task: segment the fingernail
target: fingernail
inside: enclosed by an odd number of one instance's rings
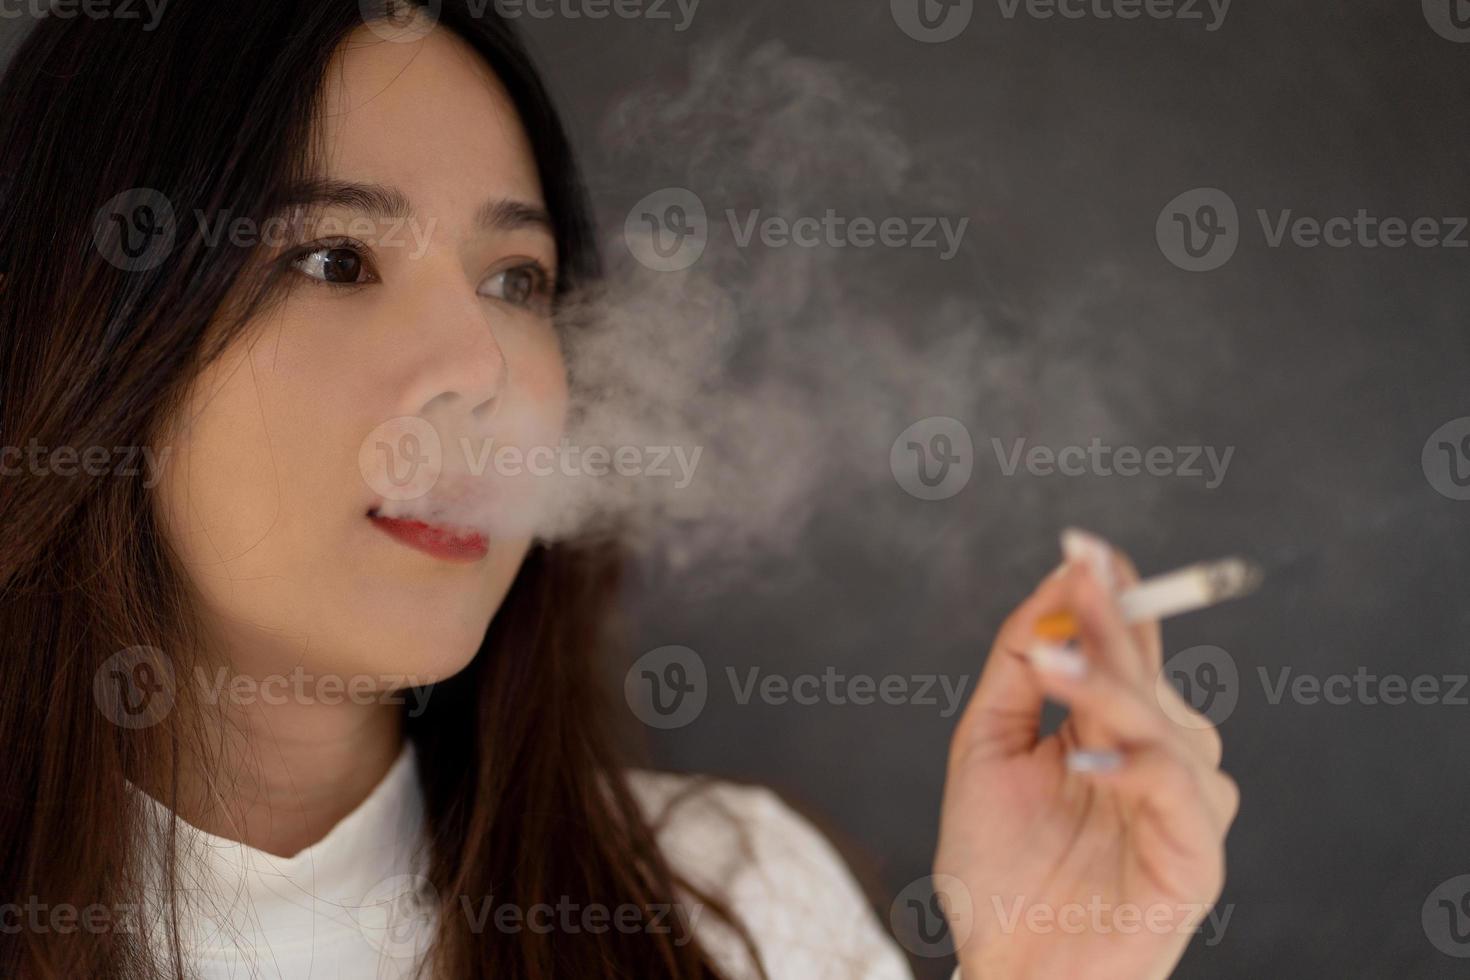
[[[1087,664],[1084,656],[1079,650],[1072,646],[1045,641],[1037,641],[1027,651],[1027,656],[1040,672],[1076,679],[1083,677],[1087,671]]]
[[[1112,550],[1106,541],[1097,535],[1075,528],[1066,528],[1061,535],[1061,547],[1064,557],[1069,561],[1085,562],[1091,569],[1096,579],[1109,592],[1115,591],[1116,586]]]
[[[1066,765],[1069,771],[1077,773],[1099,773],[1116,771],[1122,766],[1123,758],[1121,752],[1110,750],[1075,750],[1066,755]]]

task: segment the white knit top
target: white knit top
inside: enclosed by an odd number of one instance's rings
[[[317,843],[290,857],[278,857],[179,823],[180,935],[191,971],[202,980],[387,980],[412,976],[435,923],[411,898],[421,887],[423,808],[414,748],[409,743],[374,792]],[[694,883],[722,897],[751,933],[771,980],[912,980],[906,960],[889,938],[830,842],[768,790],[716,782],[676,803],[658,834],[670,864]],[[571,905],[523,910],[496,904],[492,898],[478,905],[461,903],[485,931],[641,928],[660,913]],[[732,977],[754,976],[743,947],[714,915],[704,916],[698,903],[688,902],[665,915],[684,914],[701,942]],[[631,789],[651,821],[692,777],[634,770],[629,777]],[[152,825],[160,831],[169,815],[165,807],[145,795]]]

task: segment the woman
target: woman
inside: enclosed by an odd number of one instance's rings
[[[393,510],[403,418],[451,428],[468,422],[508,443],[555,439],[568,409],[556,307],[598,276],[582,191],[557,117],[510,26],[471,0],[365,19],[356,2],[244,5],[175,0],[150,31],[131,21],[45,18],[23,44],[0,87],[1,430],[5,444],[0,551],[4,877],[8,893],[0,974],[21,977],[897,977],[908,970],[829,844],[767,791],[633,770],[613,745],[596,679],[619,562],[608,542],[550,543],[455,516],[453,488],[433,488],[442,516],[412,520]],[[1113,596],[1134,573],[1097,538],[1069,535],[1065,562],[1006,621],[953,741],[934,872],[965,977],[1165,977],[1223,882],[1222,842],[1236,805],[1213,730],[1181,703],[1157,701],[1158,627],[1124,625]],[[1040,929],[1010,913],[1097,905],[1154,909],[1161,928]],[[1036,619],[1065,608],[1082,624],[1080,646],[1033,643]],[[1057,735],[1038,737],[1044,697],[1073,709]]]

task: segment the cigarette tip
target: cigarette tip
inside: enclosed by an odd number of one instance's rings
[[[1039,639],[1054,643],[1064,643],[1076,638],[1079,633],[1077,621],[1071,612],[1061,611],[1039,617],[1033,629],[1034,635]]]

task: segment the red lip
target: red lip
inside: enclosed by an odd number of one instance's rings
[[[371,514],[368,516],[376,526],[401,542],[441,560],[464,563],[478,561],[488,553],[488,541],[479,531],[428,524],[422,521],[392,518]]]

